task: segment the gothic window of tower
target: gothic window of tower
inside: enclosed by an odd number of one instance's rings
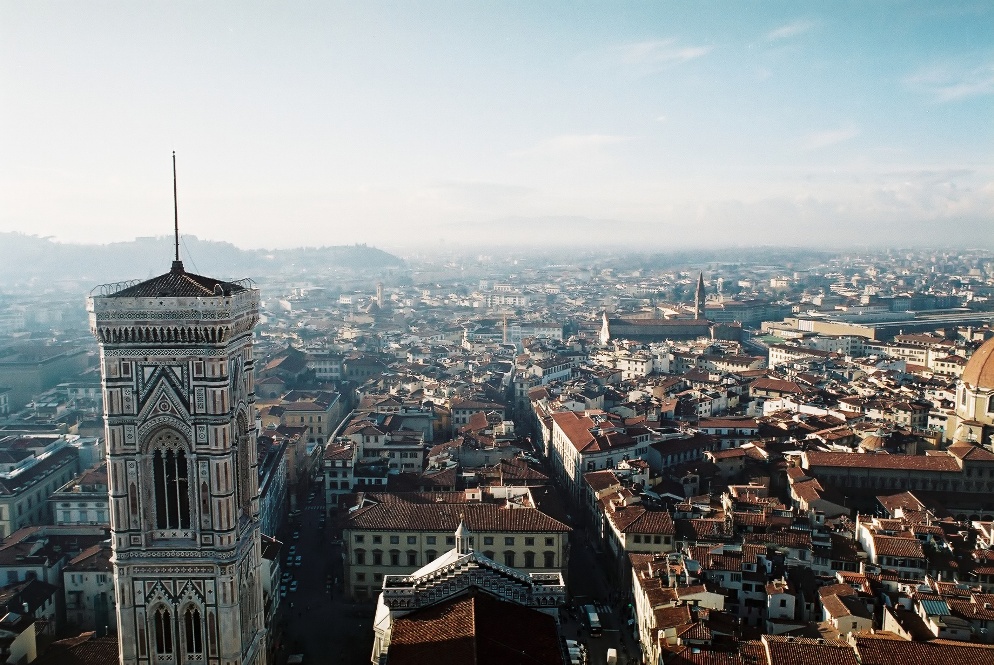
[[[187,453],[188,447],[184,437],[174,430],[168,428],[159,431],[152,440],[149,447],[153,485],[152,490],[154,497],[153,507],[155,528],[163,530],[189,529],[191,525],[191,489],[189,481],[191,461]]]
[[[244,413],[239,413],[236,421],[237,465],[236,474],[238,506],[246,517],[251,517],[251,481],[250,474],[252,463],[249,453],[250,453],[249,437],[246,417]]]
[[[170,662],[174,653],[173,646],[172,622],[170,610],[164,605],[160,605],[153,613],[154,653],[166,662]]]
[[[201,613],[199,608],[191,604],[186,609],[183,614],[183,623],[184,649],[188,657],[197,657],[202,656],[204,652],[203,621]]]

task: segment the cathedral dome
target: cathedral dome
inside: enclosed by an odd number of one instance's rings
[[[961,378],[964,384],[975,390],[994,390],[994,337],[984,343],[971,357],[966,364]]]

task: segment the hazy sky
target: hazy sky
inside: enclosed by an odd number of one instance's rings
[[[107,242],[172,232],[171,150],[178,154],[181,231],[250,248],[368,242],[388,249],[406,242],[456,244],[488,239],[606,243],[622,238],[646,247],[715,242],[723,244],[956,242],[994,245],[994,2],[911,2],[535,2],[57,2],[0,0],[0,230],[52,235],[64,241]]]

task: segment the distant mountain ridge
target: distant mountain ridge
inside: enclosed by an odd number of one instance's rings
[[[0,232],[0,280],[16,283],[37,278],[63,279],[86,279],[95,283],[131,279],[142,279],[167,272],[174,257],[174,240],[170,236],[137,238],[132,241],[98,245],[62,243],[47,238],[12,232]],[[181,236],[180,256],[187,271],[219,278],[238,278],[275,272],[287,264],[310,264],[364,270],[404,266],[403,260],[382,250],[365,245],[357,245],[271,250],[242,250],[230,243],[198,239],[194,236]]]

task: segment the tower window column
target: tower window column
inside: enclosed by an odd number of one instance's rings
[[[153,454],[153,468],[156,514],[156,524],[159,529],[189,529],[191,524],[188,481],[189,470],[185,452],[181,450],[177,451],[157,449]]]
[[[172,633],[171,618],[169,610],[164,607],[159,607],[154,615],[155,650],[158,655],[169,655],[173,654]]]
[[[186,647],[187,654],[191,656],[198,655],[203,653],[203,636],[201,615],[199,609],[191,607],[186,610],[184,616]]]

